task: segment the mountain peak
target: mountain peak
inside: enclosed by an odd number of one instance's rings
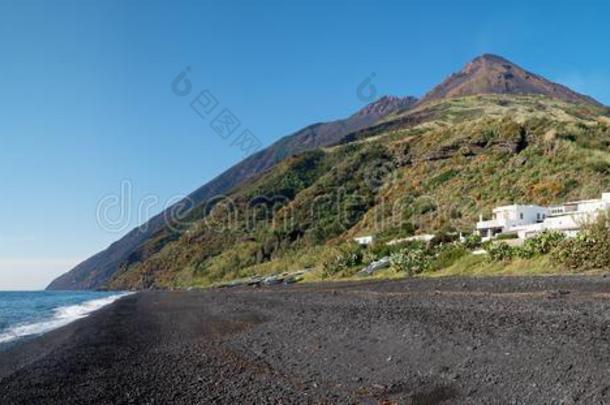
[[[484,94],[536,94],[548,96],[570,102],[601,105],[597,101],[587,96],[578,93],[562,85],[555,83],[522,68],[510,61],[500,56],[492,54],[483,54],[467,64],[458,72],[453,74],[425,96],[420,103],[438,100]]]
[[[507,63],[511,64],[513,63],[509,61],[501,56],[494,54],[489,53],[485,53],[473,59],[473,63],[475,61],[483,60],[481,61],[487,61],[499,63]]]

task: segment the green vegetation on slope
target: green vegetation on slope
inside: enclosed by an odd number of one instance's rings
[[[394,117],[374,130],[359,134],[341,145],[288,158],[253,181],[211,204],[201,206],[186,218],[173,223],[139,250],[147,255],[134,254],[112,281],[111,287],[171,287],[200,286],[256,274],[266,274],[310,267],[318,268],[321,275],[344,277],[354,275],[349,265],[332,274],[324,271],[324,266],[346,247],[355,235],[376,234],[381,242],[418,233],[470,233],[480,213],[489,213],[494,206],[511,203],[549,204],[566,200],[593,197],[610,188],[610,129],[605,110],[596,106],[571,104],[538,96],[489,96],[469,97],[434,103]],[[451,259],[444,264],[432,266],[435,272],[457,271]],[[457,261],[474,260],[467,256]]]

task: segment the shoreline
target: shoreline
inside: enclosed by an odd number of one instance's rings
[[[610,281],[603,277],[547,276],[526,278],[463,278],[306,284],[286,287],[215,289],[192,291],[145,291],[126,296],[80,320],[23,343],[0,354],[0,402],[9,404],[144,403],[349,403],[395,401],[406,403],[485,403],[502,398],[507,402],[536,403],[559,401],[602,402],[610,400],[606,382],[610,380],[610,341],[607,335]]]
[[[49,330],[40,334],[22,337],[10,342],[5,343],[6,346],[0,351],[0,381],[5,377],[35,361],[47,355],[63,345],[69,345],[73,335],[78,332],[78,323],[82,321],[90,319],[100,312],[108,309],[122,300],[138,293],[123,293],[123,295],[112,302],[90,312],[86,315],[82,317],[76,318],[68,323]]]
[[[4,351],[13,346],[21,343],[19,342],[30,340],[89,316],[93,313],[132,293],[123,291],[118,291],[114,292],[108,292],[110,295],[96,297],[93,295],[82,301],[57,306],[50,309],[47,317],[43,317],[23,323],[17,323],[10,326],[0,333],[0,351]],[[25,294],[36,294],[45,293],[44,291],[24,292]],[[66,294],[75,294],[77,293],[68,291]],[[17,290],[14,294],[21,294]],[[87,290],[79,293],[88,293]]]

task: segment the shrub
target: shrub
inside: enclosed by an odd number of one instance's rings
[[[378,260],[384,256],[381,256],[375,252],[370,249],[368,249],[364,252],[362,261],[364,264],[368,264]]]
[[[512,247],[503,242],[488,245],[487,250],[492,261],[505,261],[510,260],[514,257],[518,257],[524,259],[530,259],[539,256],[548,254],[552,252],[564,241],[565,237],[562,233],[554,231],[545,231],[534,237],[526,240],[522,246],[518,247]]]
[[[506,243],[503,242],[499,243],[490,244],[486,249],[489,255],[490,260],[498,262],[499,261],[507,261],[512,259],[514,254],[514,249]]]
[[[376,260],[389,256],[393,253],[401,249],[403,246],[396,244],[392,245],[388,245],[384,242],[376,242],[366,250],[365,255],[364,262],[369,263]]]
[[[402,250],[402,251],[394,253],[390,257],[390,262],[391,268],[397,272],[407,272],[409,269],[409,262],[408,255],[406,250]]]
[[[468,250],[464,244],[459,243],[455,243],[440,245],[437,249],[434,260],[431,266],[430,265],[431,269],[438,270],[448,267],[452,265],[459,259],[464,256],[468,254]]]
[[[608,162],[601,160],[596,160],[588,164],[592,170],[600,174],[608,174],[609,171],[610,173],[610,165]]]
[[[460,173],[454,169],[450,169],[434,177],[427,182],[427,186],[431,188],[435,188],[457,176]]]
[[[457,241],[458,237],[459,237],[457,233],[442,232],[438,232],[434,237],[429,243],[431,247],[442,246],[440,245],[450,244],[456,241]]]
[[[535,237],[526,240],[523,245],[515,250],[518,257],[528,259],[538,256],[547,254],[554,250],[565,238],[565,237],[562,233],[554,231],[544,231]]]
[[[419,198],[414,202],[414,212],[419,215],[424,215],[433,212],[437,210],[437,204],[432,198],[423,196]]]
[[[427,250],[423,244],[418,245],[420,246],[413,246],[407,249],[403,249],[391,255],[390,260],[391,267],[398,272],[404,272],[408,275],[418,274],[430,268],[433,257],[431,253]]]
[[[332,258],[327,260],[322,263],[324,277],[328,277],[362,264],[363,260],[363,256],[362,247],[355,244],[349,244],[340,248],[338,254]]]
[[[584,225],[580,234],[575,238],[571,239],[567,239],[560,243],[552,253],[552,260],[573,270],[583,270],[598,269],[610,267],[610,231],[609,216],[607,212],[598,216],[594,222]]]
[[[328,277],[332,276],[342,271],[348,269],[343,258],[341,255],[336,255],[335,258],[327,260],[322,263],[323,271],[323,276]]]
[[[464,241],[463,244],[466,249],[474,250],[475,249],[480,248],[482,239],[480,235],[476,233],[473,233],[473,234],[466,236]]]

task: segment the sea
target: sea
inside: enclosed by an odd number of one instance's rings
[[[73,291],[69,292],[53,291],[28,291],[22,292],[10,291],[4,292],[0,290],[0,350],[4,350],[26,339],[38,336],[82,318],[128,294],[123,292],[113,292]]]

